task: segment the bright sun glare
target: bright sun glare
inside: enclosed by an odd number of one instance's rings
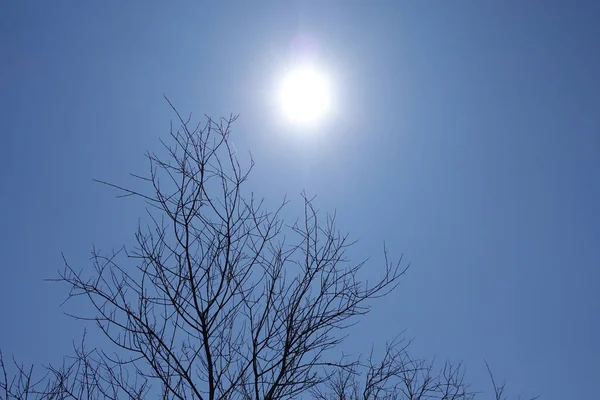
[[[308,125],[317,122],[323,118],[331,108],[331,99],[330,86],[326,77],[316,69],[312,67],[303,67],[288,72],[284,77],[280,85],[279,92],[279,101],[285,118],[291,122],[298,125]]]

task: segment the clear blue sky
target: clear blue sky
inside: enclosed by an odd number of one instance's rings
[[[3,1],[0,6],[0,201],[2,205],[0,295],[0,349],[26,362],[59,361],[83,327],[62,314],[59,306],[67,287],[43,282],[61,267],[61,251],[77,266],[85,267],[92,243],[105,250],[132,241],[140,203],[114,199],[114,192],[91,182],[94,177],[126,185],[128,172],[145,172],[144,151],[156,149],[173,116],[161,95],[165,92],[184,113],[219,115],[241,113],[233,137],[238,151],[252,151],[257,165],[251,187],[274,203],[287,194],[296,201],[302,188],[316,195],[320,210],[337,210],[341,228],[360,240],[356,257],[372,256],[376,268],[384,238],[396,256],[403,252],[414,265],[396,293],[374,304],[374,311],[352,336],[355,345],[383,341],[402,330],[415,339],[414,355],[464,360],[475,389],[489,389],[483,359],[488,360],[498,377],[506,378],[512,394],[542,394],[545,399],[589,399],[598,396],[600,316],[600,3],[593,1],[371,1],[273,2],[43,1]],[[315,56],[336,76],[338,109],[313,136],[303,136],[276,123],[270,93],[275,78],[293,55],[290,44],[299,35],[309,35],[317,43]],[[290,218],[302,212],[297,201],[288,210]]]

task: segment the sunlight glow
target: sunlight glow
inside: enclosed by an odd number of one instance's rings
[[[294,124],[301,125],[312,124],[322,119],[330,109],[331,105],[331,99],[330,86],[326,76],[313,67],[302,67],[291,71],[283,77],[279,90],[279,101],[285,118]]]

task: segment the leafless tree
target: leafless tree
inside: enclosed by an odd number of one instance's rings
[[[34,383],[32,371],[18,365],[14,380],[9,378],[0,354],[4,398],[142,398],[152,395],[165,399],[289,399],[307,396],[319,399],[470,399],[473,395],[463,381],[463,367],[447,364],[435,375],[432,364],[410,358],[401,339],[390,342],[379,362],[372,354],[365,362],[339,354],[339,346],[358,317],[368,312],[371,300],[384,296],[394,289],[408,266],[389,260],[384,246],[384,261],[377,280],[369,283],[360,279],[365,261],[352,262],[347,252],[354,242],[337,230],[335,215],[320,216],[311,198],[302,194],[304,215],[292,224],[285,224],[280,217],[287,200],[271,212],[245,186],[254,162],[241,166],[229,136],[235,116],[195,126],[172,107],[177,116],[178,129],[171,129],[169,142],[163,142],[165,154],[148,153],[149,176],[134,175],[146,188],[138,190],[103,182],[119,191],[119,196],[145,200],[148,225],[138,225],[135,246],[106,254],[93,249],[91,271],[74,267],[67,261],[57,280],[70,286],[69,299],[83,298],[92,308],[92,314],[73,317],[90,321],[116,346],[115,351],[88,350],[83,342],[75,348],[75,356],[58,368],[46,367],[46,375]]]
[[[0,372],[3,376],[0,380],[0,399],[118,399],[122,398],[141,399],[148,393],[148,381],[142,376],[131,376],[126,366],[109,362],[111,358],[96,349],[90,350],[85,346],[85,333],[80,343],[74,346],[74,355],[64,358],[63,363],[60,367],[46,366],[42,377],[34,378],[34,366],[27,368],[13,360],[13,366],[16,371],[9,380],[9,367],[5,363],[0,352]]]

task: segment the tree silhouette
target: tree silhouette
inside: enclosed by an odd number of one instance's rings
[[[165,156],[148,153],[149,176],[135,176],[146,189],[136,190],[101,181],[117,190],[120,196],[144,199],[149,225],[137,227],[135,246],[107,254],[92,250],[92,269],[77,269],[66,262],[56,281],[69,285],[69,300],[83,301],[92,306],[93,313],[73,317],[92,322],[117,349],[88,349],[84,340],[74,346],[74,356],[66,358],[61,367],[46,366],[44,375],[36,380],[32,371],[15,362],[16,372],[10,377],[0,352],[0,387],[7,398],[126,398],[139,399],[154,396],[165,399],[289,399],[305,397],[325,399],[472,399],[475,395],[463,381],[464,367],[447,363],[436,373],[433,364],[408,356],[407,343],[399,337],[386,345],[382,358],[351,359],[338,351],[350,327],[369,310],[371,300],[385,296],[396,287],[408,266],[390,261],[384,245],[384,261],[377,280],[369,284],[359,278],[365,262],[352,262],[346,252],[355,243],[337,230],[335,215],[320,216],[312,199],[303,193],[304,215],[293,223],[285,224],[280,215],[287,201],[271,212],[245,187],[254,162],[243,168],[230,141],[230,130],[236,116],[196,125],[181,116],[169,102],[177,117],[179,129],[171,129],[169,141],[164,143]]]

